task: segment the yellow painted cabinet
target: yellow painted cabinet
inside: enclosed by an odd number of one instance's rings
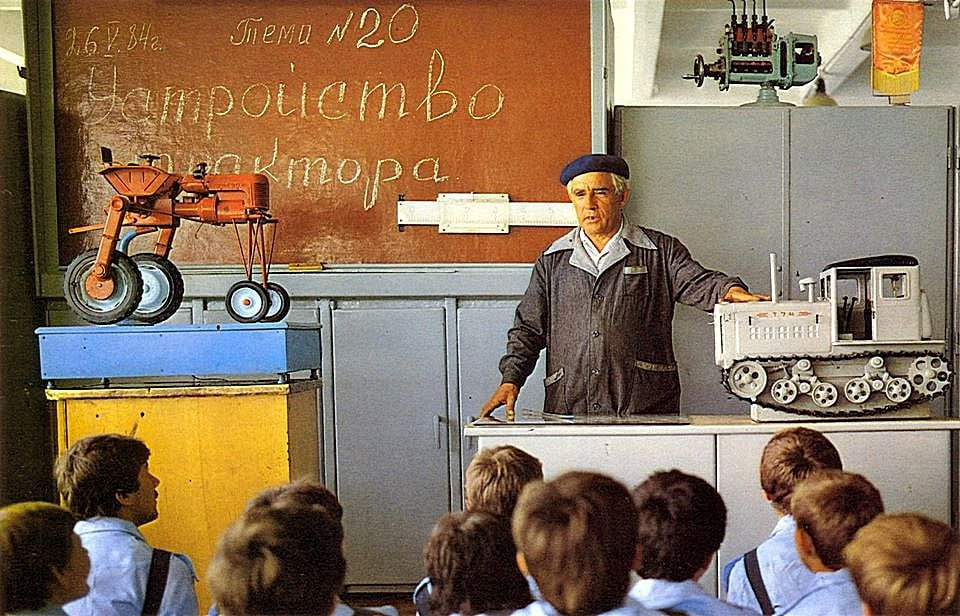
[[[248,499],[264,488],[302,477],[321,479],[318,402],[319,381],[303,381],[283,384],[115,389],[49,389],[46,396],[57,405],[58,452],[84,436],[109,432],[137,436],[151,449],[150,469],[159,479],[159,519],[140,529],[153,546],[189,554],[200,578],[197,588],[201,611],[206,612],[211,600],[204,576],[222,530],[239,515]]]

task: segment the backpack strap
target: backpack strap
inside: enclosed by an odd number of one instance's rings
[[[171,552],[154,547],[152,555],[142,611],[142,616],[157,616],[167,582]]]
[[[748,580],[761,608],[763,615],[768,616],[774,614],[774,609],[764,584],[759,565],[757,553],[757,549],[755,548],[744,555],[745,570]]]

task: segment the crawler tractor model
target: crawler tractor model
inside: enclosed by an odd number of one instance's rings
[[[717,304],[715,308],[715,354],[726,388],[736,396],[767,409],[816,416],[846,417],[876,415],[911,406],[942,395],[952,381],[943,340],[932,340],[929,308],[920,284],[919,264],[913,256],[886,255],[832,263],[820,274],[819,283],[809,278],[800,281],[801,290],[807,292],[807,300]],[[775,284],[772,296],[776,300]]]

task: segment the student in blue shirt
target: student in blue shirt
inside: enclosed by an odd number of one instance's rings
[[[577,616],[602,614],[644,616],[655,613],[629,598],[630,573],[637,549],[637,513],[626,487],[608,476],[592,472],[569,471],[548,482],[534,481],[523,490],[514,513],[512,524],[518,564],[522,572],[534,576],[542,598],[514,613],[523,616]]]
[[[720,494],[704,479],[675,470],[655,472],[634,489],[632,494],[638,517],[638,555],[634,568],[640,579],[630,591],[630,596],[648,608],[692,615],[742,616],[753,613],[728,604],[707,593],[698,582],[709,567],[724,537],[727,511]]]
[[[760,483],[765,496],[780,517],[769,537],[755,549],[726,563],[721,576],[721,583],[726,589],[725,599],[729,603],[765,614],[773,614],[775,610],[793,602],[811,581],[814,574],[801,562],[794,541],[796,523],[790,512],[790,503],[795,486],[813,472],[820,469],[842,469],[842,463],[838,450],[821,432],[804,427],[781,429],[767,442],[760,460]],[[751,567],[746,566],[752,560]]]
[[[88,592],[87,577],[90,570],[90,560],[73,529],[76,519],[72,513],[62,508],[46,502],[22,502],[3,507],[0,512],[0,614],[15,616],[63,616],[62,604],[80,598]]]
[[[199,613],[194,585],[196,577],[192,561],[185,555],[154,550],[137,528],[158,518],[158,479],[149,472],[148,461],[151,452],[140,439],[116,434],[102,434],[79,439],[59,458],[55,468],[58,488],[69,509],[80,518],[74,527],[91,560],[90,591],[85,597],[64,605],[64,611],[71,616],[139,615],[146,612],[175,616]],[[165,580],[155,576],[149,584],[152,558],[161,558],[169,557],[168,572]]]
[[[845,566],[843,551],[858,531],[883,511],[882,499],[876,488],[862,475],[836,470],[824,470],[812,475],[797,486],[792,497],[791,508],[797,523],[795,541],[800,558],[813,573],[813,580],[795,601],[777,614],[793,616],[820,616],[827,613],[836,616],[861,616],[863,612],[859,595],[849,571]]]

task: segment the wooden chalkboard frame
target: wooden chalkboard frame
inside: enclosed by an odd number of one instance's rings
[[[53,9],[50,0],[31,0],[23,3],[25,45],[28,68],[29,142],[31,157],[31,174],[34,226],[34,242],[37,288],[41,296],[49,298],[62,297],[62,266],[60,256],[57,196],[58,175],[55,144],[58,137],[54,110],[56,101],[54,70]],[[588,0],[590,8],[590,65],[591,146],[594,151],[606,151],[608,147],[608,127],[612,111],[612,21],[608,0]],[[188,281],[192,274],[205,276],[218,273],[234,273],[241,270],[239,265],[186,265],[181,268]],[[441,262],[411,264],[426,270]],[[275,268],[282,272],[282,264]]]

